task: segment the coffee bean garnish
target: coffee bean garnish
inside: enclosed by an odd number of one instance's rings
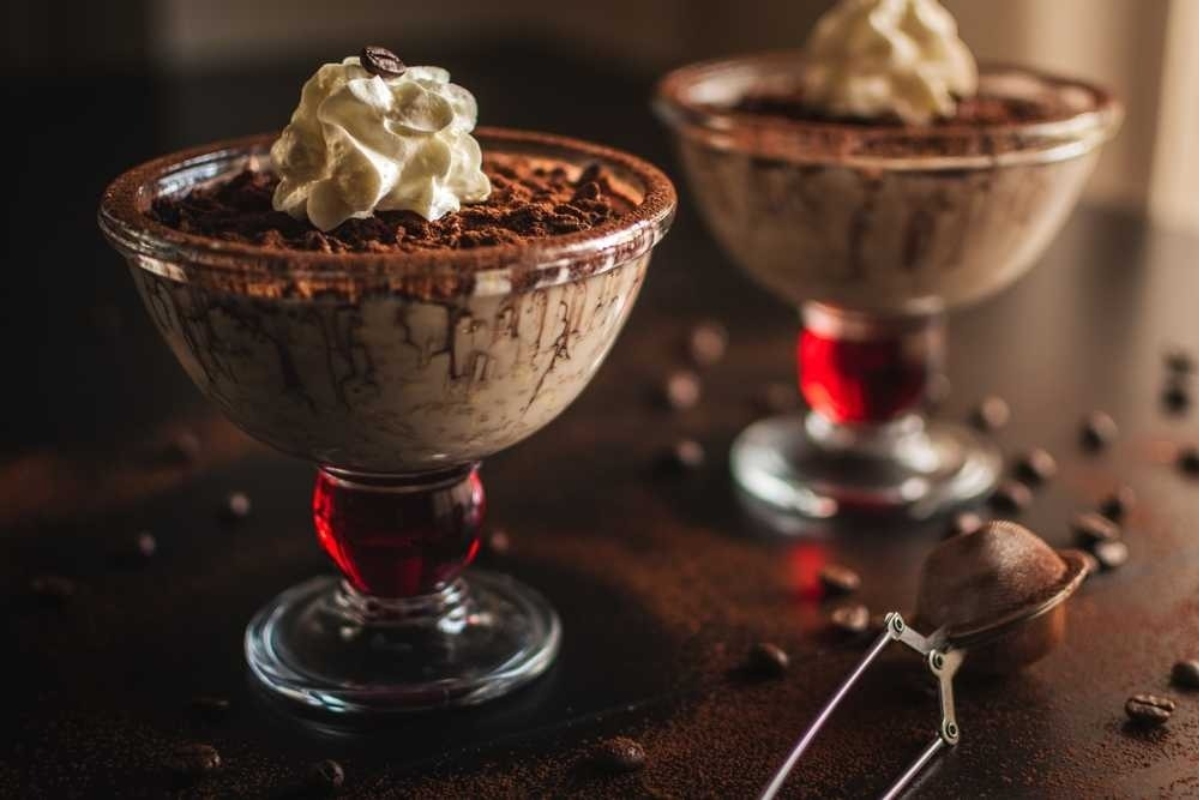
[[[863,633],[868,629],[871,619],[870,613],[866,606],[859,604],[847,604],[834,609],[829,616],[829,622],[834,629],[841,633],[855,635]]]
[[[1091,449],[1101,449],[1108,446],[1117,438],[1119,431],[1115,421],[1107,413],[1100,411],[1092,411],[1084,420],[1081,433],[1081,438],[1084,445]]]
[[[598,767],[606,771],[620,773],[637,771],[644,766],[646,759],[646,753],[641,744],[631,738],[619,736],[605,740],[598,744],[593,753],[593,763]]]
[[[30,579],[29,590],[34,596],[51,603],[63,603],[74,595],[76,587],[75,583],[70,579],[59,575],[40,575]]]
[[[1100,513],[1112,520],[1118,521],[1124,518],[1136,504],[1136,492],[1129,486],[1123,485],[1118,488],[1100,504]]]
[[[345,782],[345,773],[341,763],[331,759],[326,759],[312,764],[306,769],[305,778],[305,785],[313,791],[331,793],[342,788]]]
[[[1195,361],[1187,351],[1180,348],[1170,348],[1164,354],[1164,364],[1170,372],[1185,374],[1197,371]]]
[[[994,491],[989,500],[993,508],[1006,513],[1018,513],[1025,510],[1032,504],[1033,498],[1032,493],[1028,486],[1021,482],[1012,480],[1008,480],[1001,483]]]
[[[1175,702],[1167,698],[1149,694],[1137,694],[1129,698],[1125,705],[1125,710],[1130,719],[1136,723],[1146,725],[1160,725],[1166,722],[1171,716],[1176,707]]]
[[[693,408],[699,401],[701,394],[701,385],[698,377],[690,371],[680,370],[669,375],[663,388],[664,397],[667,404],[673,410],[681,411]]]
[[[224,513],[227,518],[234,520],[238,520],[246,518],[251,513],[251,501],[247,494],[236,490],[228,495],[224,509]]]
[[[157,551],[157,541],[155,536],[146,530],[137,535],[135,542],[135,549],[138,555],[144,559],[148,559],[154,556]]]
[[[1020,476],[1033,484],[1040,485],[1047,482],[1057,474],[1058,468],[1056,460],[1049,452],[1041,448],[1034,448],[1022,457],[1017,464],[1017,471]]]
[[[228,698],[212,695],[197,695],[190,699],[190,707],[197,715],[212,719],[220,719],[227,715],[231,707],[231,702]]]
[[[984,525],[984,520],[977,514],[973,512],[960,512],[953,517],[946,531],[946,538],[962,535],[966,535],[977,532]]]
[[[977,427],[984,431],[994,431],[1004,427],[1008,422],[1011,416],[1011,411],[1006,401],[995,395],[984,398],[972,414],[972,420]]]
[[[221,766],[221,760],[218,751],[211,745],[200,743],[186,743],[178,746],[172,750],[167,760],[167,768],[177,776],[185,778],[197,778],[216,770]]]
[[[1129,556],[1128,546],[1120,539],[1112,541],[1105,541],[1097,543],[1092,549],[1092,553],[1105,571],[1117,569],[1127,563]]]
[[[1177,457],[1177,463],[1180,469],[1186,472],[1195,473],[1200,471],[1200,453],[1198,453],[1196,446],[1187,446],[1181,449]]]
[[[377,46],[365,46],[360,53],[360,62],[363,68],[374,75],[386,78],[398,77],[404,74],[408,67],[392,52],[385,48]]]
[[[1190,403],[1190,398],[1186,384],[1182,381],[1178,379],[1172,379],[1167,384],[1163,390],[1161,399],[1164,407],[1170,411],[1181,411],[1187,408]]]
[[[1171,673],[1171,681],[1176,687],[1187,689],[1197,689],[1200,685],[1200,662],[1194,659],[1189,660],[1182,660],[1174,664]]]
[[[763,387],[758,398],[758,403],[766,412],[774,414],[782,414],[794,411],[799,407],[799,396],[797,388],[792,384],[780,382],[772,382]]]
[[[720,322],[712,321],[706,321],[695,326],[689,334],[688,347],[692,361],[698,366],[705,367],[718,363],[725,355],[728,344],[728,331]]]
[[[484,539],[483,544],[487,552],[493,555],[502,556],[507,554],[512,550],[511,538],[507,530],[501,527],[497,527],[490,530]]]
[[[787,653],[777,645],[767,642],[761,642],[754,645],[748,653],[746,661],[746,669],[752,675],[764,677],[779,677],[786,673],[790,664],[790,659]]]
[[[690,471],[698,469],[704,466],[706,459],[706,454],[702,445],[695,440],[684,439],[677,442],[672,446],[670,454],[670,461],[673,466],[684,471]]]
[[[1102,542],[1121,539],[1121,529],[1107,517],[1095,512],[1078,513],[1071,519],[1070,526],[1077,540],[1086,547]]]
[[[819,579],[826,596],[835,595],[844,595],[857,591],[861,584],[860,576],[852,570],[844,566],[833,564],[827,564],[820,570]]]

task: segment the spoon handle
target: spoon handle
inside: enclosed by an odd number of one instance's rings
[[[894,800],[907,786],[920,771],[946,744],[945,740],[939,734],[907,769],[882,796],[880,800]]]

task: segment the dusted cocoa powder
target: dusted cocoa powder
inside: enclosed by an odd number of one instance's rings
[[[595,164],[573,178],[566,168],[523,157],[485,157],[484,170],[493,184],[491,196],[482,203],[464,205],[460,210],[430,222],[410,211],[382,211],[364,219],[350,219],[327,233],[272,207],[272,197],[279,180],[270,172],[246,170],[222,183],[196,189],[184,196],[156,199],[150,212],[160,223],[183,232],[279,250],[315,251],[329,253],[399,253],[446,249],[463,249],[518,243],[531,239],[586,231],[613,220],[633,204],[617,192],[609,175]]]

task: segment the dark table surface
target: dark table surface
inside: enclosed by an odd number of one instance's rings
[[[6,696],[0,723],[0,797],[291,795],[308,762],[333,756],[347,767],[346,795],[752,797],[863,648],[828,635],[829,603],[811,597],[812,570],[828,560],[848,564],[863,575],[862,601],[875,611],[912,608],[918,566],[943,527],[861,525],[830,540],[775,541],[741,514],[724,458],[735,433],[762,412],[756,400],[766,383],[791,380],[796,314],[747,282],[714,247],[684,194],[676,227],[657,253],[643,294],[617,347],[587,392],[548,429],[484,465],[492,524],[509,530],[513,549],[483,559],[540,587],[562,613],[566,634],[559,664],[535,686],[491,705],[351,730],[303,723],[259,698],[247,679],[241,653],[242,626],[257,607],[288,585],[327,567],[312,534],[307,505],[313,468],[252,445],[209,409],[154,333],[119,259],[104,246],[93,222],[99,190],[122,168],[176,147],[280,126],[311,67],[176,79],[115,76],[4,89],[7,109],[42,108],[22,129],[29,141],[5,168],[18,176],[5,221],[0,340],[6,366],[0,432],[0,564]],[[1036,270],[1008,293],[952,318],[949,363],[952,392],[940,415],[962,418],[981,396],[998,392],[1013,408],[1012,422],[996,435],[1009,456],[1038,445],[1056,454],[1062,471],[1021,520],[1058,547],[1070,544],[1067,518],[1127,482],[1141,499],[1128,524],[1129,565],[1089,580],[1071,603],[1068,636],[1060,650],[1012,680],[960,686],[961,745],[924,773],[913,794],[934,797],[1194,797],[1197,790],[1197,695],[1169,686],[1171,665],[1197,650],[1197,482],[1173,463],[1179,446],[1196,442],[1196,406],[1172,413],[1161,403],[1164,349],[1197,347],[1196,238],[1155,231],[1136,217],[1081,207]],[[679,174],[665,137],[648,114],[649,79],[625,76],[601,64],[510,46],[462,57],[415,53],[446,66],[479,97],[484,123],[549,129],[629,148]],[[871,672],[795,774],[789,792],[816,797],[877,795],[931,736],[937,711],[902,651]],[[688,327],[703,319],[721,319],[732,333],[728,357],[704,372],[704,399],[694,410],[672,414],[654,401],[663,376],[682,363]],[[177,743],[194,739],[218,746],[225,766],[202,783],[181,790],[164,778],[163,757]],[[649,754],[644,770],[605,777],[588,766],[594,740],[617,733],[639,738]],[[1170,695],[1180,706],[1165,727],[1147,732],[1125,724],[1124,701],[1140,690]],[[779,680],[747,681],[737,670],[751,644],[766,639],[790,651],[793,667]],[[694,475],[667,475],[655,467],[663,451],[684,435],[704,443],[709,464]],[[1079,420],[1092,409],[1107,410],[1122,428],[1117,444],[1089,455],[1078,446]],[[186,429],[204,442],[199,462],[191,467],[162,458],[164,444]],[[31,596],[30,580],[39,575],[65,575],[76,591],[58,604]],[[236,524],[221,520],[220,505],[234,489],[249,493],[254,513]],[[227,697],[232,708],[219,720],[198,715],[188,705],[197,694]],[[153,558],[136,556],[142,530],[158,539]],[[40,103],[45,89],[64,102]]]

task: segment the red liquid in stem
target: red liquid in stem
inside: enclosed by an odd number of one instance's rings
[[[475,558],[485,507],[483,486],[475,470],[457,480],[444,480],[427,487],[412,484],[402,485],[359,484],[318,471],[313,501],[313,514],[319,542],[353,586],[366,594],[384,597],[405,597],[433,592],[453,580]]]
[[[807,328],[801,331],[797,349],[801,393],[811,408],[835,422],[853,424],[885,422],[913,409],[921,403],[929,380],[935,373],[937,362],[936,354],[924,331],[897,337],[859,341],[823,336]]]

